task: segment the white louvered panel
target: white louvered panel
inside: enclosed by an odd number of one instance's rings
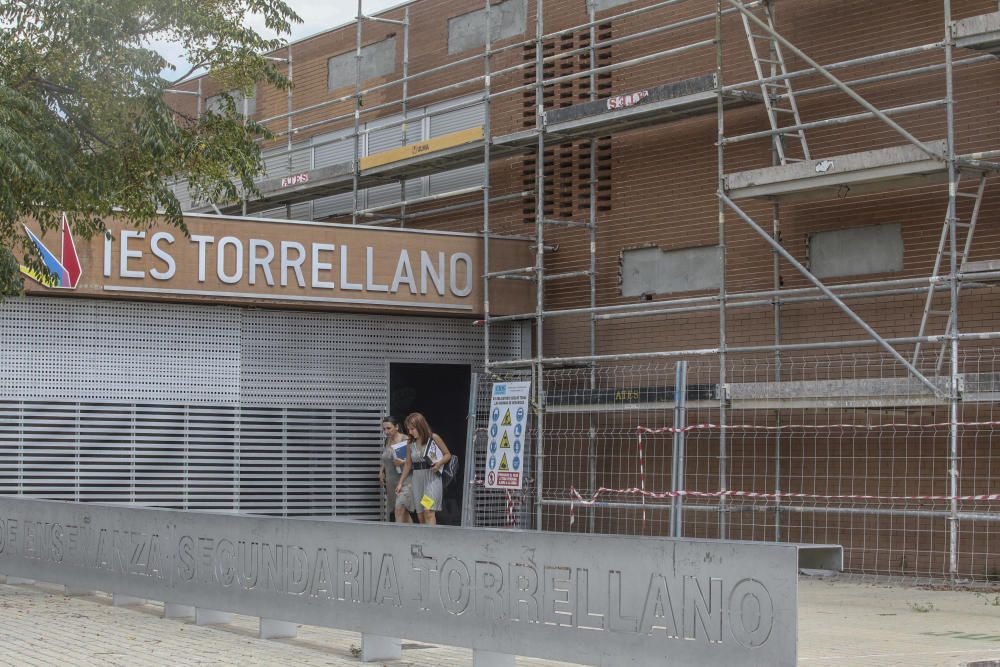
[[[256,214],[257,217],[276,219],[287,219],[287,207],[282,206],[275,208],[266,210]]]
[[[183,509],[216,509],[280,515],[330,515],[369,519],[378,518],[381,494],[376,482],[381,441],[378,421],[388,405],[388,361],[482,363],[482,332],[467,320],[227,308],[204,306],[34,298],[0,303],[0,356],[11,371],[0,375],[0,493],[96,502],[123,502]],[[515,328],[494,328],[493,344],[497,355],[515,356],[521,347]]]
[[[335,164],[348,163],[352,162],[354,157],[353,128],[318,135],[311,140],[314,148],[314,166],[318,168]]]
[[[428,176],[429,192],[432,195],[444,194],[475,187],[482,186],[484,173],[482,165],[474,165],[445,172],[439,172]]]
[[[475,96],[466,96],[427,106],[430,124],[429,138],[434,138],[450,133],[483,125],[485,116],[485,104]],[[442,110],[465,104],[470,104],[461,108],[448,111]]]
[[[304,140],[292,144],[291,149],[286,145],[268,149],[262,152],[265,170],[256,180],[261,181],[299,173],[311,169],[313,160],[311,140]]]
[[[290,212],[289,219],[296,220],[304,220],[306,221],[313,220],[313,201],[294,204],[290,207]]]
[[[403,118],[402,114],[396,114],[368,123],[366,127],[368,131],[365,154],[369,156],[403,146],[403,134],[401,125],[391,125],[399,122]],[[401,198],[401,192],[399,184],[390,184],[366,189],[365,207],[377,207],[399,202]],[[407,129],[407,141],[411,143],[423,139],[419,124]],[[411,186],[419,191],[419,185]]]
[[[401,201],[401,189],[399,184],[390,184],[388,185],[380,186],[369,188],[365,191],[366,197],[365,207],[372,208],[397,203]],[[408,201],[424,195],[424,179],[405,181],[406,187],[405,196]],[[390,214],[396,209],[386,209],[385,214]]]
[[[289,163],[286,147],[278,147],[262,151],[262,156],[264,164],[264,173],[258,177],[258,181],[285,176],[289,174]]]
[[[366,124],[367,136],[366,149],[366,155],[373,155],[402,146],[402,127],[398,124],[403,118],[402,114],[394,114]],[[410,142],[420,139],[414,136],[412,130],[408,128],[407,137]]]
[[[189,210],[192,206],[189,184],[187,180],[183,180],[172,183],[171,190],[177,198],[182,210]]]
[[[312,202],[314,206],[313,213],[314,219],[321,220],[327,217],[335,215],[350,215],[354,207],[354,202],[353,193],[346,193],[317,199]]]
[[[454,132],[484,125],[485,106],[481,101],[471,106],[435,114],[435,111],[467,102],[471,103],[476,100],[475,95],[451,100],[428,107],[430,113],[429,124],[429,136],[433,138]],[[483,181],[483,165],[473,165],[460,169],[432,174],[428,177],[430,194],[440,194],[480,185]]]
[[[286,159],[290,161],[290,174],[297,174],[313,168],[314,160],[312,142],[311,140],[305,140],[293,143],[291,152]]]

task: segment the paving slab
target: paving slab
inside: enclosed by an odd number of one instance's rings
[[[191,619],[164,619],[159,603],[115,608],[110,597],[102,594],[66,597],[62,588],[43,584],[0,586],[0,665],[269,665],[273,664],[359,666],[360,634],[302,625],[296,638],[267,640],[257,638],[257,618],[236,615],[228,625],[198,626]],[[863,582],[839,578],[800,578],[799,664],[809,666],[959,666],[973,661],[1000,660],[1000,591],[986,592],[939,590]],[[402,659],[384,664],[401,667],[465,667],[472,664],[472,651],[404,639]],[[564,663],[519,657],[519,667],[567,667]]]

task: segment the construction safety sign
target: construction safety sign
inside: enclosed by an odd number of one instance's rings
[[[528,401],[530,392],[530,381],[497,383],[493,385],[490,409],[489,442],[486,460],[485,479],[485,488],[521,489],[523,482],[524,461],[525,457],[524,444],[527,428]]]

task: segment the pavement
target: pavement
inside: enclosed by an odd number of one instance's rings
[[[100,594],[66,598],[60,586],[0,584],[0,665],[331,665],[337,667],[361,667],[359,634],[301,625],[296,639],[257,639],[257,618],[238,616],[229,625],[197,626],[191,620],[163,619],[161,605],[112,606],[110,597]],[[943,590],[858,582],[845,577],[815,578],[800,578],[799,663],[806,666],[957,666],[979,661],[1000,660],[1000,591],[986,592]],[[393,667],[464,667],[472,664],[472,651],[404,640],[402,660],[385,663]],[[518,658],[519,667],[558,667],[566,663]]]

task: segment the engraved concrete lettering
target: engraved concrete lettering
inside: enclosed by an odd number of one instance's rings
[[[538,588],[538,578],[537,571],[529,565],[517,563],[511,563],[510,568],[510,583],[511,599],[510,604],[512,620],[539,623],[539,607],[537,598]]]
[[[55,583],[77,589],[113,592],[121,598],[166,599],[201,608],[271,617],[280,610],[284,622],[307,623],[394,636],[410,636],[487,651],[510,651],[509,637],[518,637],[518,652],[588,664],[655,664],[666,655],[679,664],[795,664],[797,555],[794,546],[631,538],[443,528],[434,531],[433,547],[420,542],[428,533],[427,528],[104,506],[2,497],[0,501],[0,574]]]
[[[445,610],[452,614],[458,615],[464,613],[469,605],[471,594],[470,587],[471,579],[468,567],[460,560],[454,557],[450,557],[442,564],[439,579],[439,586],[441,603]]]
[[[391,554],[384,554],[380,568],[376,590],[376,594],[375,603],[382,604],[388,602],[395,607],[402,607],[402,598],[395,567],[394,560]]]
[[[501,620],[506,616],[505,609],[503,578],[503,569],[496,563],[489,561],[476,561],[475,568],[476,583],[475,588],[475,608],[477,615],[490,621]]]
[[[305,593],[310,586],[309,559],[307,553],[302,547],[295,545],[291,545],[287,547],[289,569],[288,576],[288,592],[295,595],[301,595]]]
[[[603,613],[594,613],[590,606],[591,599],[596,601],[602,598],[599,594],[591,594],[589,570],[585,568],[577,568],[577,627],[584,629],[605,630],[605,617]]]
[[[359,584],[360,564],[358,556],[351,551],[337,550],[337,573],[338,578],[337,589],[337,599],[342,600],[351,600],[355,602],[361,602],[361,593]]]
[[[669,638],[678,638],[676,616],[666,578],[662,574],[653,573],[650,578],[641,620],[639,630],[641,634],[651,635],[654,631],[663,630]]]
[[[633,616],[629,616],[623,613],[622,584],[622,571],[613,570],[608,573],[608,613],[609,629],[614,632],[637,633],[638,620]]]
[[[574,626],[575,592],[572,579],[572,569],[565,567],[544,567],[544,591],[545,609],[544,620],[545,624]]]
[[[418,553],[421,555],[412,555],[412,569],[418,573],[418,591],[415,599],[419,605],[419,609],[426,611],[430,610],[429,578],[432,572],[437,572],[436,560],[423,556],[419,550],[415,547],[411,549],[411,554]]]
[[[762,583],[753,579],[742,579],[732,589],[729,599],[729,607],[730,629],[737,642],[748,648],[759,647],[769,640],[774,624],[774,606],[769,593]]]
[[[685,576],[683,582],[684,634],[685,639],[699,639],[703,636],[698,634],[699,626],[709,642],[718,643],[722,641],[722,580],[717,578],[710,578],[707,588],[708,597],[700,581],[691,576]]]

